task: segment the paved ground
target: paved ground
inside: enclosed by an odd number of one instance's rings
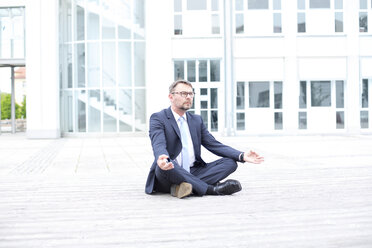
[[[144,185],[149,167],[153,159],[148,137],[65,138],[56,140],[28,140],[21,134],[1,134],[0,139],[0,247],[90,247],[276,247],[363,247],[372,248],[372,136],[234,137],[220,137],[221,141],[243,150],[253,149],[266,157],[263,165],[241,164],[232,177],[241,181],[244,190],[232,196],[215,196],[191,197],[181,200],[164,194],[151,196],[144,194]],[[203,156],[209,161],[216,157],[204,151]]]

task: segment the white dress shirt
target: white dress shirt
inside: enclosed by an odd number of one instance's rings
[[[184,117],[186,121],[183,123],[186,124],[188,132],[187,131],[188,147],[189,147],[188,151],[189,155],[190,167],[192,167],[195,161],[195,156],[193,144],[187,121],[187,116],[185,113],[183,116]],[[179,119],[181,116],[180,116],[175,112],[172,109],[172,112],[179,128],[180,128],[180,123]],[[180,165],[182,165],[182,151],[179,156],[176,159],[177,163]]]

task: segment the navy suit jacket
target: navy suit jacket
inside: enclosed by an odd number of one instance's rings
[[[175,160],[180,153],[182,149],[181,137],[179,128],[170,107],[154,114],[150,118],[150,128],[149,133],[155,159],[150,169],[146,184],[145,193],[150,194],[153,192],[155,183],[155,169],[157,165],[158,157],[163,154],[169,156],[175,166],[179,166]],[[187,120],[193,144],[195,156],[195,161],[194,165],[199,165],[203,166],[206,164],[201,157],[201,144],[208,150],[218,156],[223,157],[230,158],[238,162],[241,152],[229,146],[223,144],[218,141],[212,136],[203,123],[201,116],[192,114],[187,111]]]

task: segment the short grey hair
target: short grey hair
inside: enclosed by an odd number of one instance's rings
[[[183,79],[178,79],[180,80],[177,80],[170,85],[169,88],[169,93],[172,93],[174,89],[175,89],[177,85],[181,83],[189,86],[192,88],[193,88],[192,84],[188,81]]]

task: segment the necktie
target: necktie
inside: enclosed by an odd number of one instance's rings
[[[185,170],[189,172],[190,170],[189,154],[188,149],[188,134],[187,136],[188,131],[187,124],[184,122],[186,121],[183,116],[179,118],[180,124],[180,128],[182,147],[182,166]]]

